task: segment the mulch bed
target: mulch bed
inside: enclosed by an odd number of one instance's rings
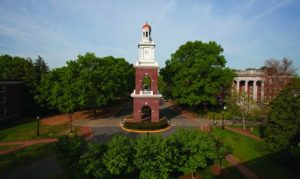
[[[183,175],[178,178],[180,179],[192,179],[192,177],[193,179],[192,174],[185,174],[187,175]],[[201,177],[197,175],[197,176],[194,177],[194,179],[201,179]]]
[[[191,112],[184,108],[180,106],[176,105],[171,102],[167,102],[170,103],[167,105],[171,106],[169,108],[174,111],[181,114],[183,116],[189,119],[193,119],[197,118],[197,116]]]
[[[42,118],[41,119],[42,122],[47,125],[51,125],[50,126],[62,124],[69,123],[70,119],[68,115],[69,114],[58,114],[56,115],[50,116]],[[83,111],[78,111],[73,113],[72,118],[72,120],[87,119],[94,119],[93,110],[81,110]],[[114,114],[112,110],[97,110],[96,117],[97,118],[102,118],[110,116]]]

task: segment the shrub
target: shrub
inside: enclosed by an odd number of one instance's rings
[[[79,162],[78,162],[81,156],[82,155],[86,152],[87,146],[87,142],[82,138],[78,136],[71,137],[67,136],[64,136],[60,137],[58,142],[55,143],[53,148],[54,148],[55,153],[59,162],[69,176],[69,177],[74,178],[82,178],[83,175],[81,166],[80,166]]]
[[[130,122],[126,121],[124,124],[124,127],[128,129],[145,130],[153,130],[162,129],[168,127],[168,121],[165,119],[164,119],[157,122],[151,122],[147,121],[141,122]]]

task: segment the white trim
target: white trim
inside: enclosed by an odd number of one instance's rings
[[[149,94],[137,94],[133,93],[132,92],[131,97],[136,98],[160,98],[163,96],[160,94],[151,94],[153,95]]]

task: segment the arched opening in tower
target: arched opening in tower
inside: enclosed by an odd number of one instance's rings
[[[142,110],[141,120],[144,121],[151,121],[151,108],[148,106],[143,106],[141,112]]]
[[[147,75],[145,76],[144,76],[142,85],[144,85],[142,87],[143,91],[151,91],[151,78]]]

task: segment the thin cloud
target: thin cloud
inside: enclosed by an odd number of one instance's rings
[[[176,0],[169,0],[167,4],[164,8],[162,12],[160,14],[158,18],[155,23],[155,26],[158,28],[161,21],[164,17],[168,11],[170,11],[172,7],[176,4]]]
[[[276,10],[281,7],[287,4],[288,2],[289,4],[289,0],[280,0],[280,2],[276,4],[272,5],[264,11],[254,17],[254,21],[256,21],[262,18]]]

